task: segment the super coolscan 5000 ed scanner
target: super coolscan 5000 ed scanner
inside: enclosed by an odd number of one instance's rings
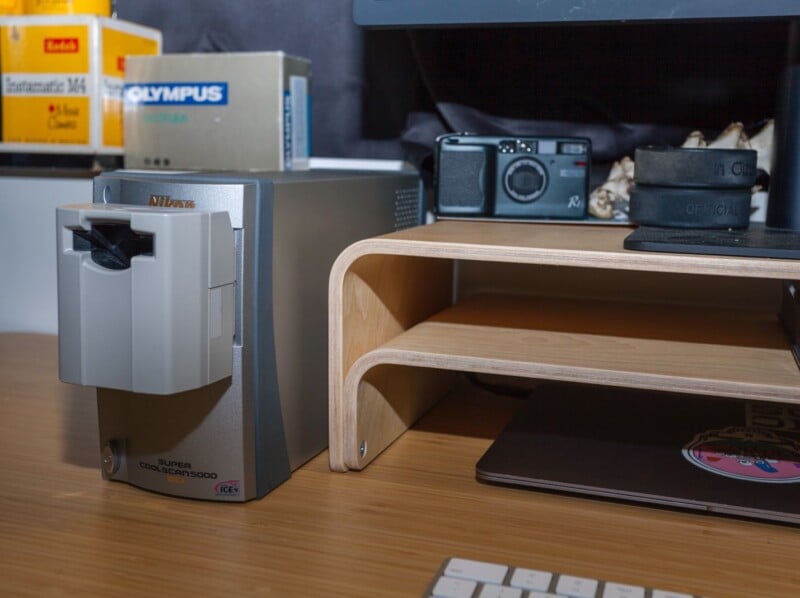
[[[332,262],[344,248],[355,241],[421,222],[422,196],[417,174],[320,171],[268,173],[174,173],[118,171],[96,177],[93,203],[60,207],[57,212],[60,376],[63,381],[97,387],[101,461],[104,478],[175,496],[225,501],[244,501],[263,496],[327,445],[327,283]]]

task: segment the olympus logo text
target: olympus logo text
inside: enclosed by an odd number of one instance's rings
[[[178,83],[149,83],[125,84],[123,90],[123,98],[126,105],[141,105],[145,106],[164,105],[219,106],[228,104],[228,84],[224,82],[182,82]]]

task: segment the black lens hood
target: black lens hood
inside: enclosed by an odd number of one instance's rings
[[[750,213],[751,193],[749,189],[700,189],[665,187],[636,184],[631,188],[629,211],[629,219],[637,224],[661,227],[686,228],[745,228],[749,225]]]
[[[645,146],[635,149],[634,182],[638,184],[684,188],[750,188],[755,184],[757,173],[757,151],[747,149],[686,148]]]

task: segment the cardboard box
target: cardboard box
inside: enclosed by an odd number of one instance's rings
[[[25,14],[36,15],[65,14],[90,14],[110,17],[112,12],[111,0],[24,0]]]
[[[18,15],[24,13],[24,4],[23,0],[0,0],[0,15]]]
[[[175,54],[130,57],[125,75],[124,111],[125,168],[173,168],[227,170],[299,170],[308,168],[310,137],[310,61],[280,52],[243,52],[237,53]]]
[[[119,20],[102,17],[75,16],[25,16],[0,18],[0,105],[3,113],[0,134],[0,152],[119,155],[123,153],[122,90],[126,56],[134,54],[158,54],[161,50],[161,34],[158,30]]]

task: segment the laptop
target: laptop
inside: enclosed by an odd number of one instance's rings
[[[667,393],[655,391],[547,383],[536,389],[476,465],[476,477],[485,482],[575,493],[789,523],[800,523],[800,406],[785,404]]]

